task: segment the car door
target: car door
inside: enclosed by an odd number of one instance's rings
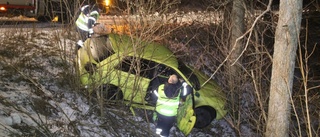
[[[119,86],[122,90],[124,93],[124,98],[127,100],[131,100],[134,102],[143,104],[145,95],[149,85],[150,81],[150,80],[147,75],[150,73],[146,67],[148,67],[143,59],[135,57],[130,56],[126,56],[128,57],[123,58],[119,64],[115,67],[116,71],[115,72],[117,77],[115,82],[117,82]]]
[[[195,122],[196,122],[196,118],[193,107],[194,106],[193,103],[194,103],[193,99],[193,95],[191,94],[189,94],[186,98],[184,102],[182,103],[181,104],[178,109],[177,120],[177,126],[181,132],[185,134],[187,136],[191,131],[194,126]]]

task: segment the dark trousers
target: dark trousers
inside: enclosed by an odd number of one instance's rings
[[[85,41],[89,36],[89,32],[83,30],[77,27],[77,32],[79,33],[80,39],[78,39],[83,41],[81,42],[85,42]]]
[[[162,129],[161,135],[163,136],[167,136],[168,137],[170,133],[170,129],[172,128],[174,123],[176,119],[176,117],[174,116],[165,116],[161,114],[157,113],[158,117],[156,128],[158,128]]]

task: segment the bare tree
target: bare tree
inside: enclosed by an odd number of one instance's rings
[[[296,52],[300,30],[302,14],[302,0],[281,0],[280,5],[279,18],[276,30],[275,37],[272,72],[270,90],[270,94],[266,132],[266,137],[288,137],[289,121],[291,108],[290,101],[291,96],[292,92],[293,79],[293,75],[295,64]]]

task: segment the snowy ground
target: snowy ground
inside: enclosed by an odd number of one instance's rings
[[[81,89],[75,91],[72,87],[74,79],[74,73],[73,63],[75,56],[74,50],[75,34],[58,25],[50,24],[49,27],[45,27],[38,26],[38,28],[23,28],[19,27],[1,28],[0,46],[0,132],[0,136],[4,137],[9,135],[22,136],[58,136],[105,137],[122,136],[120,137],[135,136],[153,136],[154,124],[146,121],[143,115],[133,116],[129,110],[123,109],[119,110],[112,107],[106,107],[104,110],[104,116],[101,116],[97,105],[85,95]],[[206,129],[194,129],[189,136],[211,137],[216,136],[236,136],[225,120],[213,122],[211,126]],[[185,136],[177,129],[173,127],[171,135],[180,137]]]

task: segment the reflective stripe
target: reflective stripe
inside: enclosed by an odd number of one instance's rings
[[[82,11],[84,11],[85,8],[89,7],[89,5],[86,5],[82,7],[81,10]]]
[[[181,95],[186,96],[187,92],[187,83],[185,82],[181,85],[183,85],[183,94]]]
[[[99,16],[99,12],[95,10],[91,12],[90,15],[91,16],[95,15]]]
[[[94,20],[92,21],[96,22],[96,19],[93,17],[89,17],[89,20]]]
[[[154,93],[158,98],[159,96],[159,95],[157,91],[158,90],[154,90],[153,94]]]
[[[158,128],[156,128],[156,134],[160,135],[162,131],[162,129]]]
[[[179,105],[179,101],[173,101],[175,102],[171,101],[160,100],[162,99],[158,100],[158,102],[164,105],[170,106],[174,106]]]
[[[163,108],[158,110],[160,111],[158,112],[160,112],[168,116],[174,116],[175,115],[175,111]]]
[[[187,88],[185,87],[184,86],[183,96],[186,96],[187,92]]]

